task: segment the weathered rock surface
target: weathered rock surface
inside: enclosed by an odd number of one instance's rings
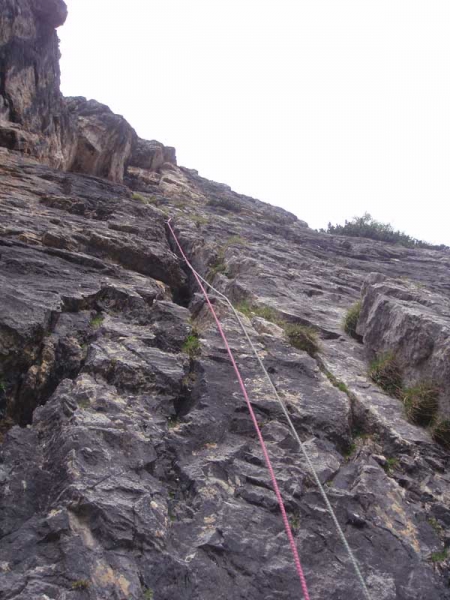
[[[400,362],[405,383],[411,385],[424,381],[434,382],[440,389],[440,413],[443,418],[450,418],[450,307],[448,297],[430,291],[416,283],[403,280],[389,280],[374,274],[364,283],[362,297],[362,310],[357,329],[364,337],[364,344],[373,357],[391,351],[397,356]]]
[[[108,107],[93,100],[88,101],[82,97],[65,99],[69,113],[75,117],[77,134],[76,139],[76,147],[73,161],[69,166],[72,171],[99,176],[117,182],[122,182],[126,164],[131,154],[133,146],[137,143],[137,136],[135,132],[124,118],[113,113]]]
[[[63,24],[67,15],[67,8],[63,0],[0,0],[0,145],[12,149],[37,157],[41,160],[59,168],[65,168],[72,160],[74,134],[70,116],[66,110],[59,87],[60,79],[58,37],[54,28]]]
[[[288,409],[358,560],[372,596],[378,600],[450,600],[447,554],[450,520],[449,454],[423,429],[407,422],[400,402],[379,390],[367,376],[367,357],[393,343],[409,354],[412,379],[446,348],[450,254],[444,251],[407,249],[379,242],[319,234],[288,212],[238,194],[177,165],[174,150],[135,138],[130,125],[98,103],[70,99],[72,126],[79,122],[79,172],[60,171],[11,149],[0,148],[0,596],[6,600],[146,600],[278,599],[300,597],[299,586],[277,505],[257,439],[221,339],[192,278],[178,257],[164,221],[170,216],[183,247],[200,273],[236,302],[266,309],[243,320]],[[240,367],[275,468],[313,599],[360,600],[362,593],[313,480],[253,355],[228,309],[213,297]],[[320,339],[320,352],[313,357],[291,346],[282,326],[283,322],[315,327]],[[30,25],[30,4],[3,0],[0,22],[20,33],[20,18]],[[342,332],[342,317],[364,290],[360,324],[364,346]],[[51,36],[63,15],[56,7],[46,32]],[[35,4],[39,20],[51,2]],[[425,359],[424,350],[429,334],[435,343]],[[186,342],[198,337],[198,349],[189,352]]]
[[[314,325],[320,333],[322,350],[316,359],[290,346],[282,329],[262,318],[246,319],[247,327],[288,407],[358,558],[372,594],[384,600],[449,598],[445,562],[432,562],[448,541],[444,532],[450,521],[447,453],[433,442],[426,430],[407,423],[398,400],[386,396],[368,380],[363,346],[342,333],[341,320],[371,270],[393,277],[406,272],[445,297],[450,257],[444,252],[408,250],[356,239],[349,248],[342,238],[315,233],[286,212],[242,196],[174,165],[162,166],[152,182],[137,197],[124,186],[96,178],[57,171],[4,149],[1,153],[0,308],[0,364],[3,410],[17,424],[5,436],[1,457],[0,590],[5,599],[82,598],[158,598],[281,598],[299,595],[298,582],[258,443],[218,334],[193,284],[174,255],[163,221],[171,214],[180,240],[201,273],[237,301],[245,299],[270,307],[285,320]],[[219,309],[247,384],[271,453],[314,598],[361,597],[355,578],[313,482],[265,382],[233,319],[223,307]],[[201,354],[190,358],[182,350],[193,324],[199,333]],[[348,394],[331,385],[325,369],[347,385]]]
[[[150,142],[139,139],[131,126],[123,117],[116,115],[106,106],[96,101],[83,98],[63,98],[60,89],[60,76],[58,39],[55,29],[65,22],[67,15],[67,7],[63,0],[0,0],[0,146],[36,157],[42,162],[54,167],[109,179],[116,182],[122,182],[129,162],[133,166],[150,172],[159,170],[164,163],[176,165],[175,150],[154,141]]]

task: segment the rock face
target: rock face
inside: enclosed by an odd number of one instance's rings
[[[12,148],[0,148],[0,598],[7,600],[157,600],[278,599],[300,597],[299,583],[261,450],[219,334],[190,273],[177,255],[165,222],[171,216],[178,237],[197,270],[235,303],[309,453],[359,563],[372,598],[379,600],[450,600],[447,553],[450,510],[449,454],[425,429],[407,422],[400,402],[381,391],[367,376],[367,358],[393,345],[409,359],[411,382],[425,369],[440,369],[437,360],[447,352],[450,254],[444,251],[407,249],[379,242],[316,233],[293,215],[200,177],[196,171],[177,166],[173,149],[137,139],[129,125],[102,105],[79,98],[67,100],[68,119],[74,126],[75,162],[60,170]],[[275,469],[313,599],[360,600],[362,593],[314,481],[232,313],[212,295],[244,378]],[[289,327],[314,327],[321,349],[312,355],[289,344]],[[9,1],[0,15],[17,24],[20,14],[42,20],[47,3],[24,4]],[[364,345],[344,334],[341,319],[363,293],[359,325]],[[64,14],[54,10],[50,36]]]
[[[63,24],[67,15],[67,8],[63,0],[0,0],[0,145],[32,155],[57,167],[64,167],[71,162],[73,130],[59,88],[60,77],[58,40],[55,28]]]
[[[135,132],[124,118],[113,113],[108,107],[93,100],[88,101],[83,97],[77,98],[67,98],[66,103],[69,113],[75,117],[77,135],[73,162],[70,165],[70,170],[81,173],[96,175],[117,182],[122,182],[126,164],[130,157],[133,146],[137,144],[137,136]]]
[[[176,164],[174,148],[165,148],[161,143],[140,140],[133,129],[123,117],[116,115],[106,106],[95,101],[82,98],[63,98],[60,89],[59,48],[55,29],[65,22],[67,15],[67,8],[63,0],[0,0],[0,146],[38,158],[41,162],[57,168],[106,178],[115,182],[122,182],[129,162],[132,166],[149,171],[157,171],[165,162]]]
[[[375,273],[363,285],[363,299],[361,316],[358,323],[358,330],[364,337],[364,344],[372,356],[390,352],[395,353],[401,363],[404,380],[410,386],[422,381],[433,381],[440,388],[440,402],[439,411],[442,417],[448,419],[450,415],[450,312],[448,296],[434,293],[424,288],[419,284],[402,280],[388,280]]]

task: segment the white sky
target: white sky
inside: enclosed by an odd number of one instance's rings
[[[176,146],[179,164],[196,169],[205,177],[228,184],[235,190],[288,209],[315,228],[349,219],[366,211],[413,236],[437,243],[450,243],[450,0],[126,0],[68,0],[69,20],[59,31],[62,55],[62,91],[67,95],[83,95],[109,105],[114,111],[124,115],[141,137]]]

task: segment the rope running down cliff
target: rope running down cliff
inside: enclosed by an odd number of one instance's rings
[[[186,263],[193,273],[196,280],[204,296],[218,329],[224,343],[235,372],[244,397],[260,443],[267,467],[269,471],[273,486],[281,512],[284,525],[291,548],[296,568],[305,600],[310,600],[308,589],[295,542],[287,516],[283,501],[268,452],[244,383],[240,372],[224,331],[200,277],[190,263],[187,258],[170,223],[171,219],[168,219],[167,224],[174,238],[180,252]]]
[[[307,451],[296,430],[284,402],[279,395],[277,390],[254,345],[238,313],[229,299],[225,295],[215,288],[199,274],[189,262],[181,247],[170,223],[171,218],[167,223],[181,253],[187,265],[203,290],[202,282],[206,285],[226,303],[232,311],[250,346],[283,412],[294,437],[307,463],[309,469],[316,483],[335,526],[339,536],[345,548],[353,567],[359,583],[360,583],[364,596],[368,600],[372,600],[356,559],[352,551],[329,500],[325,490],[319,478]]]

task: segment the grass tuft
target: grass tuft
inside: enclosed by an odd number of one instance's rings
[[[99,313],[91,319],[90,326],[94,329],[98,329],[102,324],[104,320],[104,316],[103,315]]]
[[[71,586],[72,590],[83,590],[89,588],[90,584],[91,583],[87,580],[82,579],[72,582]]]
[[[288,340],[293,347],[307,352],[310,356],[314,356],[320,351],[320,347],[316,330],[311,327],[298,324],[286,324],[285,330]]]
[[[312,327],[296,323],[295,324],[289,323],[282,319],[272,307],[252,305],[248,300],[244,300],[235,305],[235,309],[250,318],[258,316],[283,328],[290,344],[297,349],[303,350],[312,356],[320,352],[320,348],[317,331]]]
[[[201,351],[201,347],[199,339],[198,333],[194,328],[191,333],[187,336],[184,342],[182,347],[182,351],[187,354],[191,359],[195,358],[200,355]]]
[[[386,474],[391,475],[396,468],[398,467],[399,463],[397,458],[392,457],[386,459],[386,463],[383,466],[383,468],[386,473]]]
[[[334,376],[331,372],[324,368],[324,372],[326,376],[333,386],[340,390],[348,395],[350,391],[344,382],[343,382]]]
[[[358,321],[361,311],[361,300],[353,304],[347,312],[344,318],[343,325],[344,330],[347,334],[356,339],[360,339],[356,331]]]
[[[438,419],[431,428],[431,432],[433,439],[444,447],[450,450],[450,420],[446,419]]]
[[[448,550],[449,549],[445,548],[443,550],[439,552],[435,552],[430,555],[430,559],[432,562],[437,563],[444,562],[448,557]]]
[[[438,410],[439,404],[438,400],[439,396],[439,388],[431,382],[427,381],[422,381],[412,387],[406,388],[403,392],[402,398],[404,403],[406,417],[413,424],[425,426],[430,425],[434,419]]]
[[[371,363],[369,369],[369,376],[378,386],[391,396],[398,398],[402,398],[402,379],[401,368],[397,358],[391,351],[382,355]]]

